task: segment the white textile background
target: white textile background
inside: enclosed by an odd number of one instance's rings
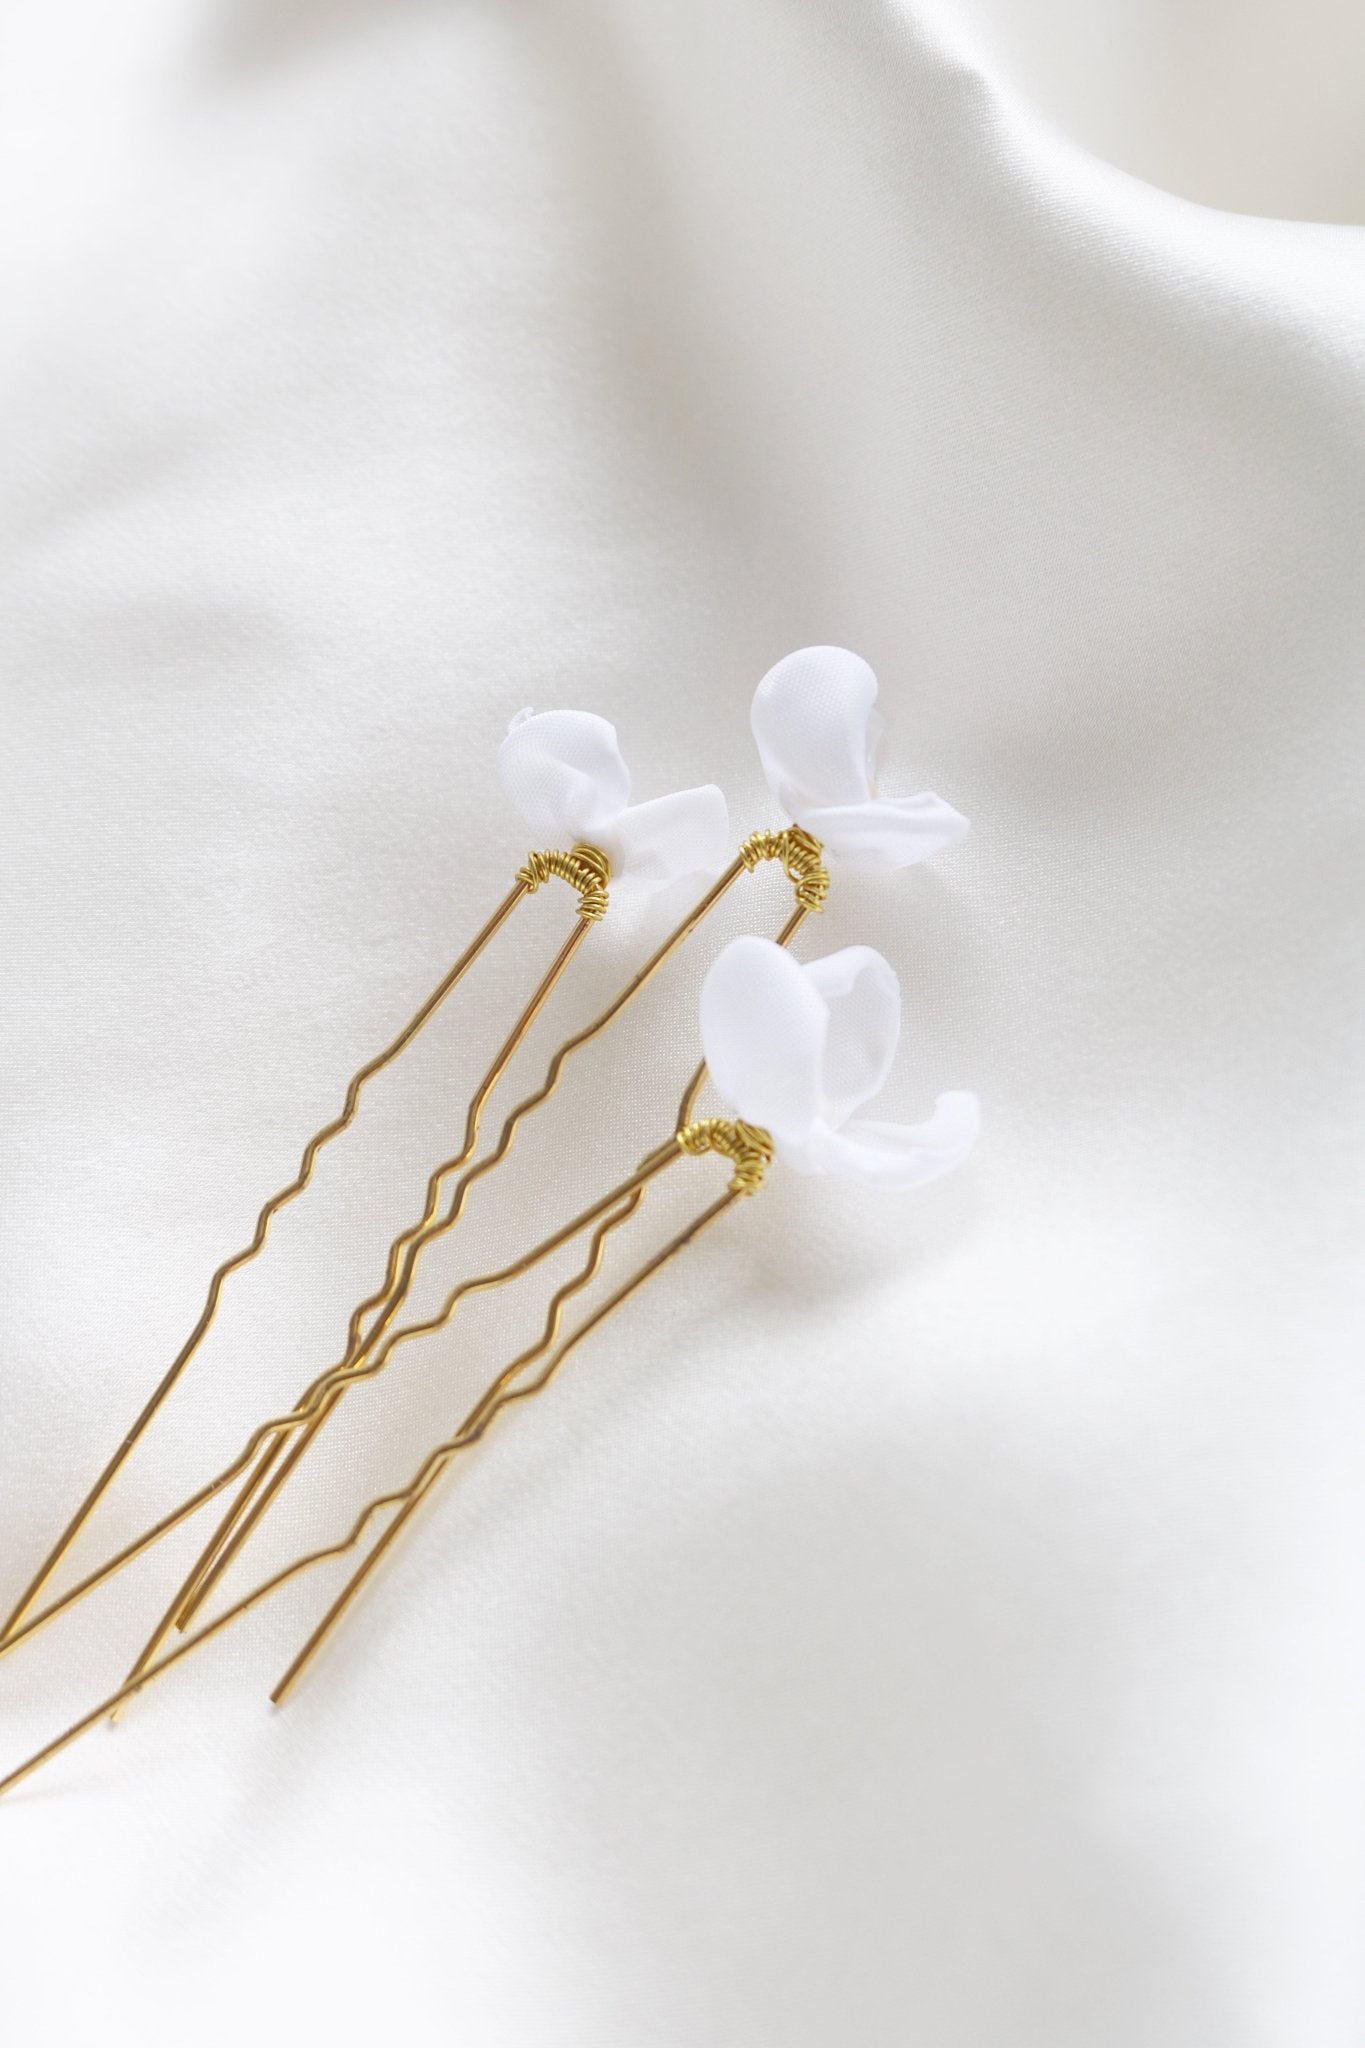
[[[369,1055],[441,974],[525,852],[491,769],[505,719],[524,703],[586,705],[617,720],[641,796],[715,777],[741,830],[773,822],[746,730],[753,683],[789,647],[843,641],[882,675],[888,791],[933,786],[975,820],[968,843],[906,879],[846,883],[801,948],[875,943],[902,972],[907,1029],[888,1116],[920,1115],[939,1088],[977,1089],[986,1130],[969,1166],[913,1200],[776,1176],[466,1462],[284,1712],[264,1698],[336,1579],[304,1580],[0,1805],[0,2025],[16,2046],[424,2039],[477,2048],[1356,2048],[1365,2030],[1361,922],[1365,245],[1358,231],[1208,211],[1106,166],[1030,114],[953,16],[886,0],[155,1],[57,5],[0,14],[2,946],[0,1595],[11,1596],[195,1319],[205,1281]],[[214,1335],[80,1553],[88,1563],[223,1462],[250,1421],[324,1367],[438,1155],[456,1147],[468,1085],[569,916],[547,890],[366,1108],[226,1301]],[[724,930],[773,928],[785,906],[772,874],[753,880],[546,1115],[432,1275],[432,1289],[628,1164],[659,1130],[695,1057],[695,979]],[[397,1362],[382,1400],[356,1395],[258,1549],[261,1562],[340,1531],[365,1493],[404,1476],[539,1307],[533,1293]],[[0,1667],[1,1767],[110,1689],[192,1553],[193,1531]],[[603,928],[509,1077],[505,1105],[641,954],[650,932]],[[656,1229],[720,1178],[714,1160],[676,1168]]]

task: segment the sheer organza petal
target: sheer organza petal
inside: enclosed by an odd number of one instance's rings
[[[821,1076],[828,1026],[828,1007],[792,955],[767,939],[744,937],[731,941],[718,956],[704,980],[701,999],[701,1033],[704,1055],[717,1091],[734,1115],[798,1142],[808,1134],[821,1110]]]
[[[837,1128],[883,1087],[893,1062],[900,1034],[900,989],[896,975],[883,956],[867,946],[852,946],[803,965],[801,971],[829,1009],[829,1020],[821,1078],[821,1118]]]
[[[603,833],[629,802],[630,778],[612,723],[595,714],[576,710],[553,710],[540,713],[521,713],[514,719],[497,755],[497,770],[504,793],[520,814],[537,845],[565,848]]]
[[[686,876],[713,875],[721,869],[729,849],[728,808],[722,791],[716,785],[708,785],[676,792],[625,809],[605,831],[600,842],[613,863],[613,885],[632,893],[655,890]]]
[[[821,1120],[801,1139],[773,1135],[780,1158],[796,1172],[809,1175],[828,1174],[857,1180],[893,1193],[912,1190],[952,1170],[965,1159],[976,1141],[980,1123],[979,1099],[968,1091],[953,1091],[939,1096],[932,1116],[921,1125],[907,1126],[854,1118],[839,1131]]]
[[[970,831],[969,821],[945,801],[928,791],[910,797],[873,799],[861,804],[808,808],[797,820],[820,839],[829,858],[841,867],[856,872],[888,872],[908,867],[962,841]]]
[[[812,646],[792,653],[769,670],[757,687],[751,710],[751,724],[766,779],[773,794],[788,816],[803,824],[809,807],[860,804],[870,796],[870,756],[880,729],[880,718],[872,728],[878,681],[868,664],[848,649]]]

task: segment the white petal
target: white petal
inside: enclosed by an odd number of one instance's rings
[[[961,813],[929,791],[911,797],[875,799],[855,805],[810,808],[797,820],[820,839],[829,859],[851,871],[886,872],[908,867],[962,841],[970,830],[970,823]]]
[[[873,728],[877,681],[871,667],[858,656],[842,648],[814,647],[797,651],[775,665],[760,681],[752,705],[751,722],[766,781],[785,814],[803,825],[810,807],[861,804],[870,796],[870,756],[880,729],[880,719]]]
[[[612,888],[620,884],[631,890],[654,891],[686,876],[713,875],[723,866],[729,847],[728,809],[724,795],[714,784],[670,794],[623,810],[602,838],[602,846],[613,862]]]
[[[505,794],[516,808],[539,846],[565,848],[601,835],[629,802],[630,778],[611,722],[594,714],[575,710],[554,710],[541,713],[521,713],[514,719],[497,755],[497,771]]]
[[[821,1077],[828,1023],[828,1007],[800,965],[784,950],[766,938],[742,937],[725,946],[708,972],[701,994],[701,1035],[705,1059],[718,1092],[735,1115],[798,1143],[808,1135],[821,1109]]]
[[[880,1091],[892,1067],[900,1032],[900,987],[895,973],[883,956],[867,946],[853,946],[803,965],[802,972],[829,1008],[829,1020],[821,1078],[821,1119],[838,1130],[860,1106]]]
[[[802,1174],[831,1174],[862,1181],[888,1192],[903,1192],[921,1186],[953,1169],[968,1155],[978,1135],[980,1120],[979,1099],[968,1091],[953,1091],[939,1096],[933,1115],[923,1125],[905,1126],[855,1118],[838,1131],[821,1121],[800,1141],[774,1139],[783,1163]]]

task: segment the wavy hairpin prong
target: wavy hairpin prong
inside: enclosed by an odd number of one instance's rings
[[[821,905],[827,885],[817,842],[797,828],[788,834],[757,833],[602,1012],[561,1046],[550,1063],[544,1082],[509,1113],[493,1151],[466,1172],[451,1194],[444,1217],[435,1214],[444,1182],[469,1157],[466,1149],[443,1161],[431,1175],[423,1218],[393,1242],[384,1285],[353,1312],[345,1354],[300,1396],[300,1409],[329,1375],[356,1362],[379,1340],[409,1290],[417,1266],[406,1259],[454,1226],[461,1216],[471,1186],[505,1159],[521,1123],[554,1093],[570,1056],[606,1030],[743,874],[769,859],[778,860],[799,894],[798,905],[779,932],[779,943],[788,944],[808,914]],[[272,1436],[258,1465],[180,1587],[163,1621],[189,1621],[188,1605],[196,1609],[231,1562],[324,1421],[331,1408],[313,1414],[283,1459],[279,1454],[285,1438]],[[21,1621],[0,1644],[2,1658],[102,1586],[209,1503],[248,1468],[238,1460],[228,1470],[201,1486],[36,1614]],[[373,1309],[380,1312],[361,1344],[358,1337],[364,1315]],[[159,1624],[156,1641],[164,1640],[166,1629]]]
[[[273,1218],[308,1187],[319,1152],[352,1124],[366,1083],[390,1065],[420,1032],[509,917],[528,889],[519,876],[485,925],[391,1043],[356,1071],[347,1087],[342,1112],[314,1134],[305,1147],[296,1177],[264,1202],[248,1245],[222,1262],[213,1274],[199,1319],[138,1416],[26,1586],[0,1631],[0,1646],[6,1643],[19,1629],[123,1467],[135,1447],[177,1385],[213,1323],[224,1284],[231,1274],[252,1261],[263,1250]]]
[[[542,1385],[574,1347],[652,1273],[743,1193],[756,1187],[768,1152],[761,1132],[726,1141],[724,1120],[710,1119],[704,1140],[679,1132],[648,1155],[626,1180],[511,1265],[457,1286],[435,1316],[393,1334],[388,1350],[444,1327],[462,1298],[517,1277],[597,1221],[586,1264],[553,1298],[541,1341],[522,1355],[487,1389],[451,1443],[438,1447],[440,1471],[454,1454],[480,1438],[496,1410],[531,1388],[498,1399],[511,1376],[544,1352],[556,1337],[564,1302],[596,1276],[607,1234],[635,1213],[649,1181],[688,1152],[716,1149],[737,1157],[735,1177],[727,1194],[686,1227],[560,1347],[546,1369]],[[420,1479],[424,1494],[439,1472],[428,1472],[429,1458],[416,1479],[400,1492],[384,1495],[367,1504],[344,1539],[292,1562],[183,1640],[176,1648],[143,1661],[106,1700],[0,1781],[2,1795],[107,1715],[112,1718],[147,1685],[303,1571],[352,1549],[383,1507],[408,1504]],[[265,1437],[293,1417],[281,1417],[260,1425],[241,1456],[212,1483],[220,1490],[237,1473]],[[382,1360],[353,1368],[353,1378],[367,1378],[382,1367]]]
[[[772,859],[781,863],[797,895],[797,906],[782,928],[778,943],[786,945],[808,915],[822,908],[829,884],[818,842],[798,827],[779,833],[761,832],[750,835],[731,865],[600,1015],[563,1044],[552,1058],[544,1084],[510,1113],[494,1151],[465,1173],[452,1192],[444,1216],[434,1214],[440,1188],[450,1172],[466,1164],[470,1150],[441,1164],[430,1178],[425,1216],[391,1246],[386,1288],[353,1312],[346,1354],[300,1396],[291,1444],[285,1431],[273,1437],[183,1581],[127,1674],[131,1680],[150,1664],[174,1627],[186,1628],[243,1549],[356,1378],[358,1365],[373,1358],[410,1291],[422,1252],[459,1223],[470,1187],[503,1161],[521,1122],[555,1092],[568,1057],[600,1034],[621,1012],[741,875]],[[362,1339],[358,1331],[365,1312],[378,1306],[378,1314]],[[385,1363],[393,1347],[386,1345],[378,1356]]]
[[[721,1152],[736,1166],[727,1195],[696,1218],[593,1311],[536,1377],[517,1386],[518,1378],[552,1343],[561,1299],[585,1284],[580,1277],[560,1292],[540,1343],[518,1357],[494,1380],[451,1438],[431,1451],[406,1489],[396,1497],[400,1512],[333,1601],[271,1695],[280,1704],[458,1451],[476,1442],[501,1408],[542,1390],[572,1350],[677,1252],[737,1200],[761,1188],[775,1151],[799,1174],[839,1174],[898,1191],[919,1187],[959,1165],[974,1144],[980,1117],[975,1096],[959,1091],[941,1095],[932,1116],[920,1126],[886,1125],[854,1114],[886,1083],[900,1034],[900,986],[888,963],[868,947],[851,947],[803,967],[779,946],[763,939],[737,939],[724,949],[708,974],[702,997],[703,1063],[689,1084],[673,1141],[681,1153]],[[690,1119],[691,1103],[708,1072],[735,1115]]]
[[[517,1385],[517,1377],[548,1348],[543,1341],[515,1359],[475,1403],[453,1436],[430,1451],[405,1490],[380,1499],[399,1508],[388,1528],[336,1596],[271,1693],[273,1703],[282,1704],[372,1574],[458,1454],[478,1443],[501,1411],[544,1390],[570,1354],[670,1260],[694,1241],[745,1195],[755,1192],[761,1183],[761,1171],[746,1183],[738,1173],[724,1194],[691,1219],[663,1247],[640,1265],[557,1349],[535,1377]],[[381,1503],[376,1499],[364,1512],[367,1522]],[[766,1134],[752,1131],[747,1136],[766,1145]],[[614,1220],[625,1221],[631,1210],[624,1208]]]
[[[208,1481],[45,1612],[28,1620],[16,1633],[9,1648],[40,1629],[75,1598],[89,1592],[222,1492],[246,1471],[262,1449],[317,1414],[336,1389],[377,1377],[398,1345],[436,1326],[433,1322],[392,1333],[381,1353],[343,1361],[315,1380],[292,1410],[256,1425],[235,1457]],[[670,1145],[651,1153],[627,1180],[507,1266],[460,1283],[448,1298],[440,1320],[447,1321],[461,1299],[518,1278],[588,1227],[616,1202],[638,1190],[674,1158]]]
[[[465,1157],[473,1150],[483,1109],[500,1076],[595,920],[603,914],[608,865],[598,850],[580,846],[567,854],[533,854],[493,916],[397,1037],[351,1078],[342,1112],[309,1140],[295,1179],[268,1199],[260,1211],[250,1243],[216,1268],[198,1323],[22,1594],[0,1632],[0,1652],[25,1633],[23,1624],[68,1551],[82,1532],[136,1446],[178,1384],[213,1323],[225,1281],[261,1253],[274,1217],[309,1186],[319,1152],[353,1123],[366,1082],[389,1066],[413,1041],[519,903],[553,873],[580,889],[578,919],[472,1100]]]
[[[866,947],[852,947],[803,967],[770,941],[740,938],[725,948],[708,974],[702,997],[702,1038],[707,1069],[733,1115],[690,1121],[647,1157],[627,1180],[517,1263],[518,1270],[597,1222],[582,1270],[556,1292],[539,1342],[518,1355],[482,1393],[454,1432],[428,1452],[405,1487],[380,1495],[361,1510],[344,1539],[293,1560],[165,1654],[151,1660],[105,1700],[0,1780],[5,1792],[293,1578],[354,1548],[384,1508],[398,1510],[383,1534],[336,1595],[273,1691],[276,1702],[284,1699],[454,1459],[482,1439],[499,1412],[542,1391],[573,1351],[657,1272],[740,1199],[759,1190],[774,1154],[800,1174],[841,1173],[889,1191],[918,1187],[956,1166],[974,1143],[979,1118],[974,1096],[943,1094],[927,1123],[909,1128],[865,1120],[856,1113],[884,1085],[899,1037],[899,984],[885,961]],[[634,1213],[649,1181],[677,1158],[717,1151],[735,1167],[729,1187],[632,1273],[556,1345],[564,1303],[596,1277],[606,1236]],[[392,1334],[391,1347],[443,1327],[462,1293],[505,1277],[495,1273],[456,1289],[436,1317]]]
[[[468,1107],[461,1161],[469,1159],[477,1144],[483,1110],[497,1084],[590,928],[586,912],[580,912],[580,920],[565,942],[513,1026],[478,1085]],[[219,1556],[225,1553],[238,1513],[235,1506],[224,1523],[216,1530],[128,1675],[132,1676],[149,1661],[174,1626],[192,1612],[201,1588],[207,1594]],[[381,1298],[376,1322],[362,1344],[359,1340],[357,1321],[353,1317],[342,1365],[361,1357],[381,1338],[407,1297],[417,1262],[416,1256],[404,1279]],[[281,1435],[265,1448],[252,1490],[264,1483],[285,1440]]]
[[[529,853],[509,892],[468,947],[395,1039],[352,1077],[341,1113],[308,1141],[295,1179],[266,1200],[248,1245],[221,1264],[211,1279],[203,1310],[189,1337],[22,1593],[0,1632],[0,1652],[32,1632],[25,1624],[44,1590],[183,1375],[214,1322],[225,1280],[262,1252],[274,1217],[308,1187],[320,1151],[353,1123],[365,1085],[408,1047],[524,899],[555,878],[579,893],[578,923],[474,1096],[461,1162],[475,1150],[482,1109],[513,1054],[590,927],[606,914],[613,858],[579,827],[584,825],[629,855],[643,845],[658,883],[717,865],[726,834],[725,798],[713,785],[630,806],[630,780],[610,723],[579,711],[519,715],[499,757],[500,773],[515,801],[530,762],[533,801],[518,806],[535,821],[570,822],[561,846]],[[54,1619],[127,1561],[122,1554],[99,1573],[90,1575],[36,1619]],[[552,787],[556,769],[569,794]]]
[[[512,1111],[494,1152],[460,1184],[446,1218],[430,1235],[440,1236],[459,1220],[468,1184],[501,1163],[523,1118],[554,1093],[567,1058],[606,1029],[742,875],[769,861],[779,862],[792,885],[797,909],[778,938],[785,945],[807,915],[822,909],[829,884],[820,841],[797,822],[781,830],[758,830],[748,835],[731,864],[606,1009],[558,1051],[541,1089]],[[598,785],[588,802],[602,809],[612,801],[614,764],[608,752],[581,744],[588,723],[583,714],[559,714],[515,719],[498,759],[505,788],[531,825],[551,835],[567,827],[600,829],[594,809],[584,810],[584,783]],[[328,1406],[286,1450],[282,1440],[272,1444],[228,1508],[133,1668],[154,1654],[171,1626],[186,1628],[296,1470],[333,1410]],[[349,1325],[347,1358],[360,1354],[363,1317],[375,1309],[381,1314],[364,1341],[367,1345],[383,1335],[384,1320],[401,1302],[393,1294],[399,1259],[415,1238],[427,1243],[445,1177],[467,1164],[469,1146],[432,1174],[424,1215],[392,1244],[383,1288],[358,1306]],[[643,833],[624,835],[627,856],[644,841],[656,866],[660,856],[659,815],[663,813],[668,832],[677,832],[677,798],[636,808],[647,821]]]
[[[605,1213],[582,1271],[555,1294],[541,1341],[514,1361],[480,1397],[453,1437],[430,1453],[406,1488],[376,1497],[363,1508],[344,1539],[293,1560],[168,1651],[131,1672],[112,1694],[0,1780],[2,1796],[106,1717],[113,1718],[138,1693],[297,1576],[354,1548],[377,1515],[389,1506],[401,1509],[379,1546],[316,1629],[275,1692],[282,1699],[383,1554],[455,1455],[479,1441],[501,1409],[542,1389],[573,1350],[671,1257],[686,1247],[739,1198],[757,1188],[770,1151],[763,1133],[735,1135],[736,1127],[722,1119],[708,1119],[704,1142],[680,1132],[646,1157],[634,1175],[515,1266],[516,1272]],[[563,1302],[596,1275],[606,1234],[636,1212],[647,1180],[685,1154],[714,1149],[738,1157],[730,1188],[653,1255],[559,1346],[535,1382],[516,1388],[509,1384],[513,1375],[543,1353],[557,1333]],[[396,1335],[395,1341],[407,1341],[445,1325],[456,1303],[451,1297],[439,1315]],[[476,1284],[494,1285],[513,1271],[483,1277]],[[472,1289],[467,1282],[455,1298]]]

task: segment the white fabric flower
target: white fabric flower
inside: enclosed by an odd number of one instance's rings
[[[880,797],[874,791],[875,754],[885,723],[875,708],[878,680],[868,664],[846,648],[811,646],[794,652],[775,665],[758,683],[750,720],[768,787],[788,816],[820,840],[829,858],[851,869],[872,872],[904,868],[959,842],[971,828],[967,819],[931,791],[900,798]]]
[[[642,893],[660,889],[683,877],[716,873],[724,863],[730,842],[725,795],[713,784],[630,805],[630,775],[621,754],[614,725],[600,716],[579,710],[523,711],[513,719],[497,756],[497,770],[502,787],[540,846],[568,849],[578,842],[594,845],[607,854],[612,864],[611,889]]]
[[[978,1135],[979,1107],[976,1095],[958,1090],[939,1096],[932,1117],[915,1127],[872,1121],[854,1115],[883,1086],[892,1065],[900,1033],[900,988],[895,972],[877,951],[857,945],[804,965],[770,940],[743,936],[726,945],[708,972],[700,999],[703,1052],[715,1086],[735,1116],[770,1131],[778,1157],[800,1174],[843,1174],[893,1191],[910,1190],[950,1170],[964,1159]]]

